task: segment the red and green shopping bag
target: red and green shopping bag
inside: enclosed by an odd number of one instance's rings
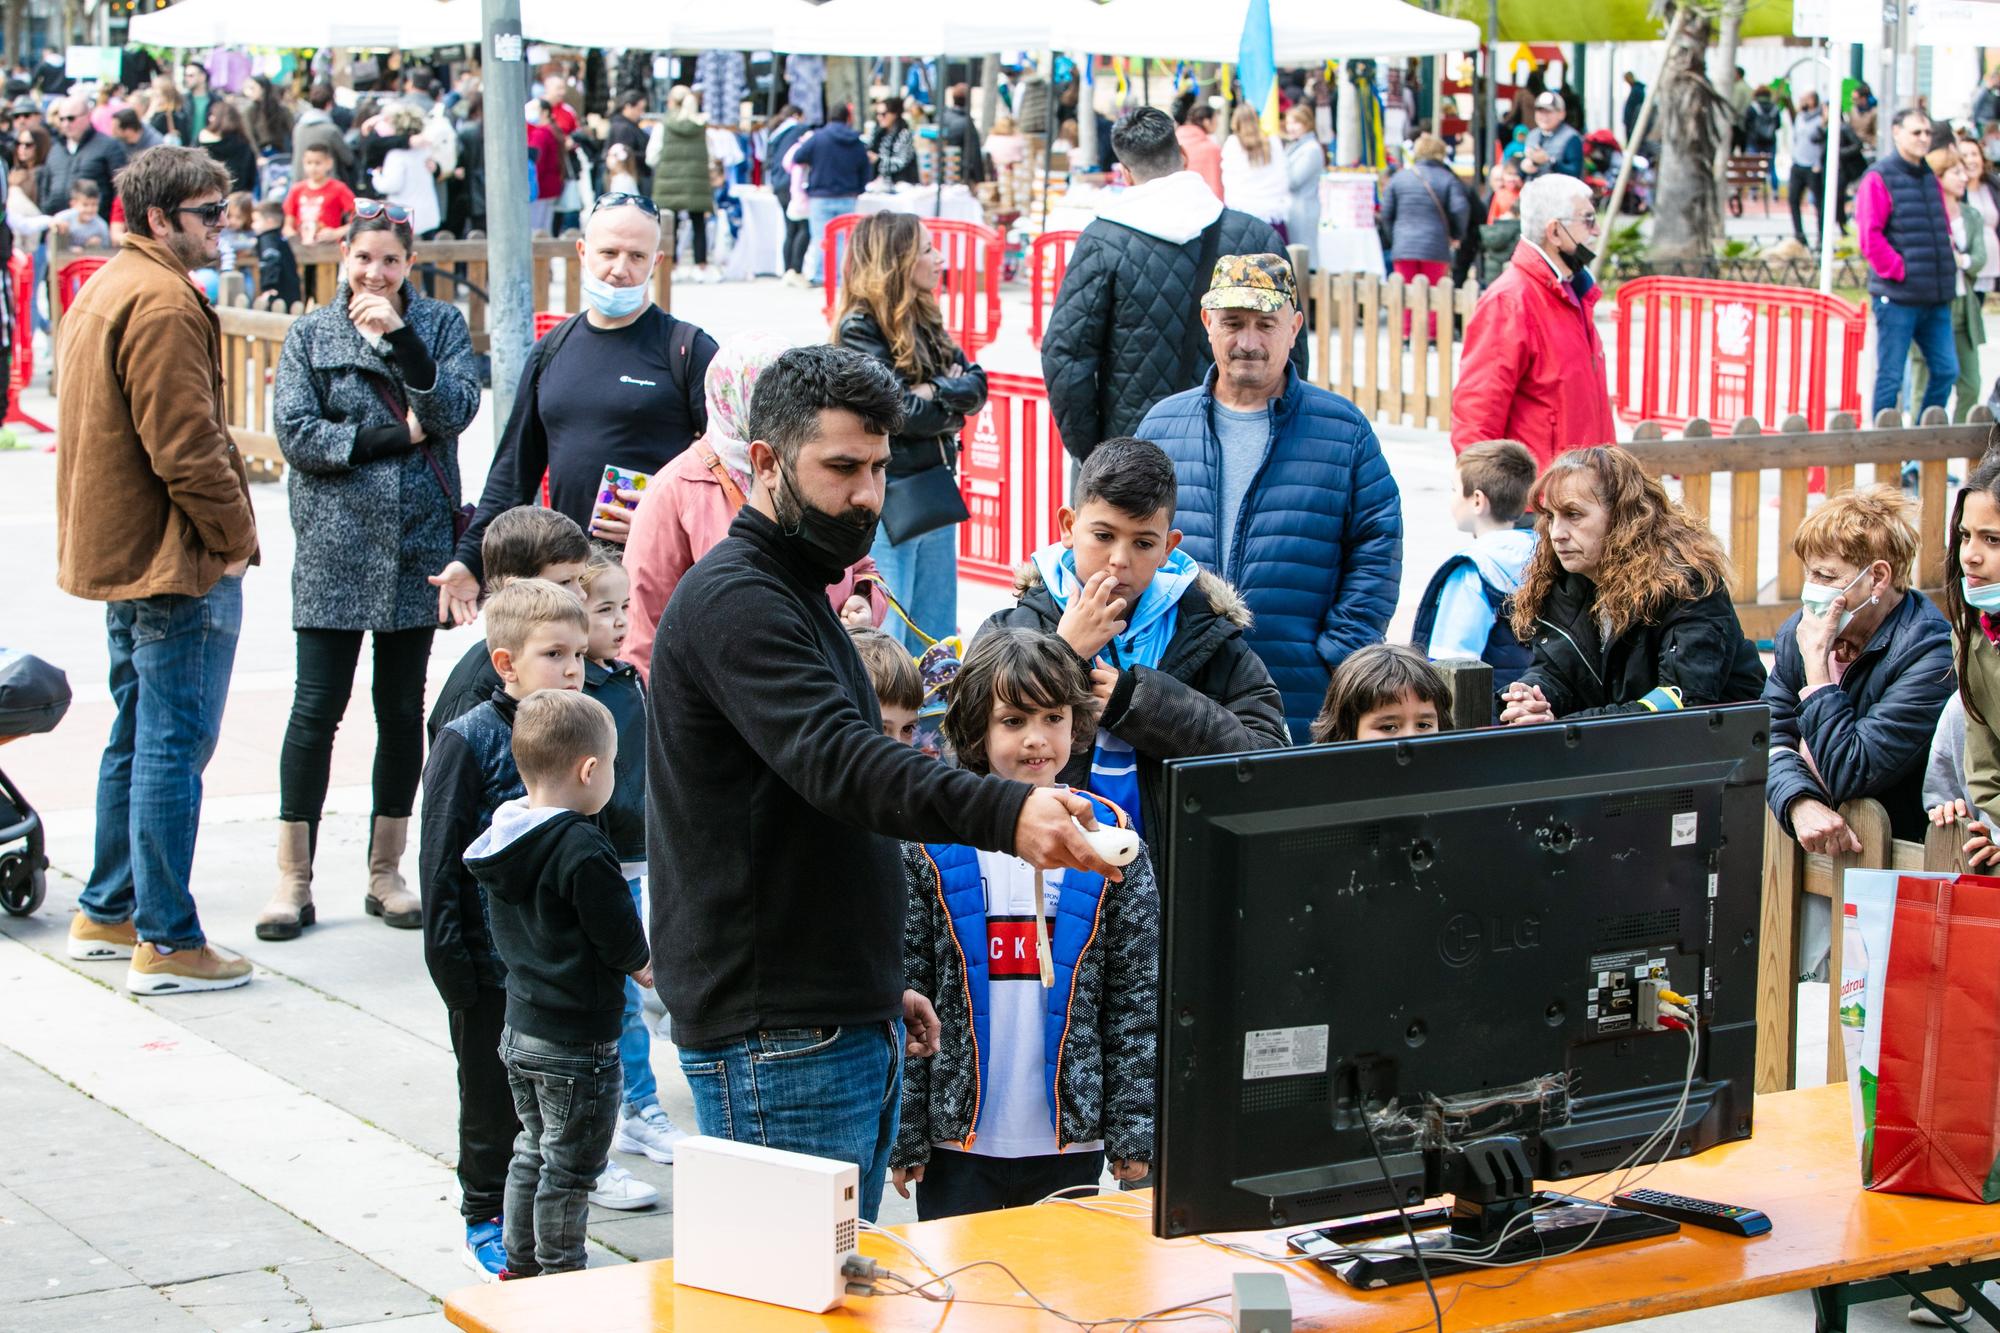
[[[1930,1195],[1981,1203],[2000,1202],[2000,879],[1978,876],[1921,875],[1888,871],[1849,871],[1842,882],[1848,911],[1843,926],[1841,1018],[1861,1152],[1862,1183],[1868,1188],[1891,1193]]]

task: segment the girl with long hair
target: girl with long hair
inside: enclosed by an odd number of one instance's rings
[[[262,76],[254,76],[245,83],[244,94],[247,100],[247,127],[250,139],[261,155],[289,154],[292,150],[293,115],[282,100],[275,84]]]
[[[1256,112],[1247,105],[1239,105],[1231,119],[1231,138],[1222,146],[1221,161],[1224,201],[1227,206],[1272,223],[1283,234],[1291,204],[1291,190],[1285,162],[1264,134]]]
[[[155,76],[152,82],[152,98],[148,120],[154,129],[164,137],[170,146],[189,146],[193,140],[193,127],[189,110],[178,87],[169,73],[163,72]]]
[[[243,116],[231,101],[219,98],[209,104],[206,127],[201,135],[201,146],[230,172],[232,192],[255,192],[258,182],[257,154],[245,132]]]
[[[1947,547],[1944,585],[1946,617],[1952,625],[1959,701],[1963,712],[1963,746],[1959,754],[1945,757],[1962,759],[1962,797],[1933,812],[1933,821],[1941,823],[1954,812],[1961,817],[1975,812],[1982,818],[2000,810],[2000,645],[2000,453],[1989,453],[1958,493]],[[1975,823],[1966,849],[1969,866],[1978,867],[2000,859],[1987,824]],[[1934,778],[1940,766],[1934,744],[1931,767]],[[1952,719],[1948,709],[1941,729]]]
[[[1688,516],[1627,450],[1605,445],[1560,455],[1538,481],[1531,498],[1539,541],[1513,601],[1512,622],[1516,635],[1533,650],[1533,663],[1502,697],[1501,723],[1513,725],[1547,722],[1566,717],[1624,714],[1758,700],[1766,677],[1755,647],[1745,639],[1731,600],[1725,555],[1714,533]]]
[[[834,343],[870,355],[896,372],[905,387],[903,431],[893,437],[883,527],[871,552],[890,593],[899,599],[913,626],[896,622],[894,630],[913,653],[957,630],[957,520],[943,517],[935,501],[954,475],[959,435],[968,415],[980,411],[988,397],[985,372],[950,339],[936,295],[943,276],[942,260],[921,221],[908,214],[882,213],[864,217],[851,235],[847,248]]]

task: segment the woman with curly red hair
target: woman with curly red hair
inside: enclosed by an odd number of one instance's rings
[[[1538,481],[1530,501],[1540,539],[1512,603],[1514,633],[1532,648],[1533,664],[1502,697],[1501,723],[1510,725],[1758,700],[1766,677],[1755,647],[1745,639],[1732,604],[1724,552],[1714,534],[1686,514],[1628,451],[1607,445],[1561,454]]]

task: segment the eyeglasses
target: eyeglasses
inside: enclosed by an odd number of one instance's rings
[[[409,225],[412,219],[411,211],[403,206],[376,199],[357,199],[354,204],[354,209],[357,219],[369,220],[386,215],[392,224]]]
[[[1599,231],[1599,223],[1595,214],[1578,217],[1570,217],[1564,220],[1570,225],[1581,227],[1593,232]]]
[[[62,125],[70,123],[79,118],[74,116],[56,115],[51,118],[53,122],[58,125]]]
[[[185,206],[175,209],[175,213],[193,215],[205,228],[216,228],[221,224],[225,216],[227,205],[222,201],[217,201],[198,206]]]
[[[643,195],[627,192],[611,192],[598,197],[595,207],[596,211],[625,206],[637,207],[646,214],[656,219],[660,216],[659,209],[652,199]]]

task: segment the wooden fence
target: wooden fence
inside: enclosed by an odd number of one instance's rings
[[[1448,278],[1434,285],[1420,278],[1408,284],[1402,278],[1316,271],[1310,275],[1314,382],[1351,400],[1365,416],[1384,424],[1450,429],[1451,402],[1465,323],[1470,320],[1480,289],[1476,280],[1459,287]]]
[[[224,294],[234,299],[216,307],[221,331],[222,370],[226,422],[254,481],[275,481],[283,475],[284,461],[275,436],[272,416],[274,373],[286,335],[298,315],[281,311],[252,308],[240,294]]]
[[[1963,872],[1964,823],[1931,829],[1923,844],[1893,839],[1887,810],[1872,798],[1845,802],[1838,811],[1863,845],[1859,853],[1831,855],[1804,852],[1767,810],[1758,969],[1756,1087],[1758,1093],[1790,1089],[1796,1080],[1799,918],[1807,895],[1828,899],[1831,911],[1826,1070],[1829,1083],[1845,1079],[1843,1040],[1838,1014],[1842,953],[1843,874],[1850,869],[1885,869]]]
[[[1806,571],[1791,544],[1806,515],[1815,472],[1824,469],[1824,492],[1832,495],[1856,485],[1858,469],[1872,467],[1874,479],[1897,484],[1905,461],[1917,463],[1920,547],[1915,584],[1934,599],[1940,596],[1951,502],[1949,475],[1966,476],[1996,437],[1991,415],[1981,406],[1966,425],[1950,425],[1937,408],[1926,414],[1922,425],[1905,429],[1898,413],[1884,412],[1873,429],[1858,429],[1847,414],[1835,414],[1824,432],[1807,432],[1803,418],[1791,417],[1780,431],[1766,436],[1753,418],[1739,421],[1730,434],[1720,436],[1706,419],[1690,421],[1679,438],[1666,439],[1655,423],[1641,423],[1629,448],[1652,475],[1679,479],[1682,503],[1696,518],[1710,522],[1728,550],[1732,594],[1744,631],[1754,640],[1767,641],[1798,606]],[[1760,579],[1760,555],[1775,545],[1775,578]],[[1714,480],[1726,475],[1729,492],[1726,510],[1717,510]],[[1764,475],[1777,473],[1775,508],[1764,501]]]

